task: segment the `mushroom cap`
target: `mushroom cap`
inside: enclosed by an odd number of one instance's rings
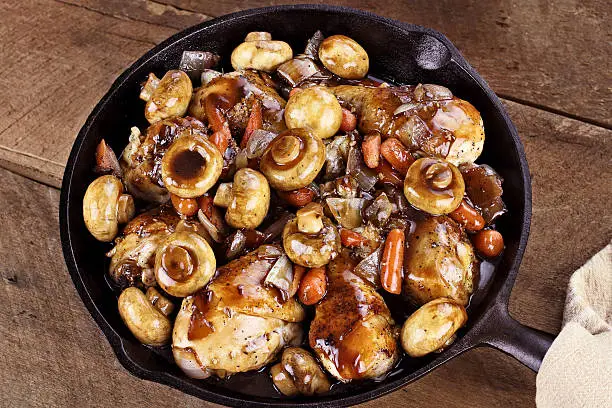
[[[310,396],[317,394],[322,394],[330,390],[331,385],[327,377],[311,353],[300,347],[287,347],[283,352],[281,362],[283,369],[292,377],[294,385],[301,394]]]
[[[270,189],[267,180],[264,175],[257,171],[249,168],[244,168],[237,171],[235,175],[231,194],[232,198],[226,212],[225,218],[228,224],[234,228],[242,228],[253,229],[260,225],[263,221],[268,212],[270,200]]]
[[[190,102],[193,91],[192,83],[189,77],[185,72],[178,70],[169,70],[163,77],[147,102],[145,106],[145,117],[150,123],[154,123],[165,118],[176,116],[183,116],[186,112]]]
[[[288,128],[310,128],[315,135],[322,139],[328,138],[334,136],[339,130],[342,120],[342,109],[337,99],[330,91],[323,87],[319,86],[315,86],[298,91],[290,97],[286,105],[284,116],[286,124]]]
[[[451,299],[447,298],[437,298],[423,305],[406,320],[402,328],[401,335],[401,342],[406,353],[412,357],[420,357],[440,349],[446,345],[452,338],[458,329],[464,325],[467,320],[467,314],[464,307],[458,304]]]
[[[350,79],[360,79],[366,76],[369,69],[369,58],[367,53],[362,46],[352,39],[343,35],[333,35],[323,40],[319,48],[318,56],[321,61],[326,68],[333,73],[343,78]]]
[[[160,346],[168,343],[171,337],[172,329],[172,325],[169,319],[150,302],[142,291],[135,287],[128,287],[120,295],[118,301],[118,308],[120,316],[128,328],[141,343],[153,346]]]
[[[302,128],[293,128],[285,131],[278,135],[269,145],[263,153],[260,163],[260,169],[272,187],[281,191],[288,191],[298,189],[309,185],[316,177],[325,164],[325,146],[321,139],[313,135],[312,131]]]
[[[195,232],[187,231],[178,231],[167,237],[157,250],[155,262],[155,275],[159,286],[172,296],[181,297],[189,296],[206,285],[215,273],[216,261],[213,251],[207,241]]]
[[[120,180],[116,176],[110,175],[106,175],[97,178],[87,188],[83,201],[83,215],[86,227],[93,236],[98,240],[104,242],[110,242],[118,234],[118,207],[119,199],[123,192],[123,186]]]
[[[288,257],[296,264],[311,268],[323,266],[329,263],[332,259],[338,255],[341,247],[340,236],[336,227],[327,217],[322,217],[323,227],[319,233],[315,234],[310,234],[299,232],[297,219],[294,218],[287,223],[283,231],[283,246]]]
[[[169,192],[183,198],[194,198],[205,194],[216,182],[221,174],[223,166],[223,158],[217,147],[208,140],[187,130],[184,134],[175,140],[162,158],[162,181]]]
[[[464,196],[465,188],[463,178],[458,168],[452,164],[441,159],[426,157],[417,160],[412,164],[408,170],[404,183],[404,194],[409,202],[416,208],[434,215],[448,214],[456,209],[460,204]]]
[[[231,55],[231,65],[235,70],[254,69],[259,71],[272,72],[280,65],[293,57],[293,53],[291,47],[285,41],[261,40],[247,40],[235,48]]]
[[[414,304],[421,305],[439,297],[447,297],[462,305],[467,305],[470,296],[473,292],[478,281],[478,263],[471,243],[463,230],[457,223],[447,216],[436,216],[417,222],[414,232],[410,235],[404,255],[404,268],[403,293]]]

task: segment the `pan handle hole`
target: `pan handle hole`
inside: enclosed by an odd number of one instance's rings
[[[440,69],[449,62],[451,58],[451,54],[447,47],[444,44],[434,37],[429,35],[423,35],[417,46],[416,62],[419,67],[426,70],[433,70]]]

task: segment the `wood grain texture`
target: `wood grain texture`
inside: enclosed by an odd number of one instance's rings
[[[521,321],[545,331],[556,333],[560,328],[567,284],[571,274],[612,239],[612,216],[609,198],[612,187],[612,131],[507,101],[506,107],[520,133],[526,152],[532,178],[533,200],[533,215],[528,245],[510,301],[510,312]]]
[[[91,110],[121,72],[147,50],[176,31],[172,28],[137,21],[120,19],[83,8],[58,2],[29,0],[22,2],[0,2],[0,37],[3,45],[0,49],[0,86],[3,102],[0,106],[0,165],[19,172],[29,177],[58,187],[72,142]]]
[[[0,386],[3,391],[0,407],[191,407],[214,406],[165,386],[135,378],[120,366],[106,340],[77,295],[62,258],[58,228],[58,191],[1,169],[0,176],[4,181],[0,187],[0,224],[4,227],[0,239],[0,275]],[[428,407],[434,405],[463,408],[484,407],[533,406],[535,391],[535,375],[528,369],[504,354],[490,349],[475,349],[461,356],[422,379],[381,399],[364,404],[365,407]]]

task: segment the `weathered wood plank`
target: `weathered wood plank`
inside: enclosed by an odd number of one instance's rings
[[[359,8],[402,21],[430,27],[446,34],[499,95],[564,112],[612,127],[609,107],[612,102],[612,70],[609,56],[612,52],[611,8],[606,0],[538,2],[519,0],[506,0],[493,3],[470,0],[452,1],[415,0],[408,3],[394,0],[369,1],[365,0],[339,0],[332,4]],[[202,2],[198,0],[160,0],[186,10],[196,11],[215,16],[255,7],[304,2],[300,0],[221,0],[213,2]],[[311,3],[330,3],[323,0],[316,0]]]
[[[533,213],[531,232],[525,256],[510,300],[510,312],[520,320],[549,332],[559,332],[566,289],[571,274],[612,239],[612,214],[610,210],[609,195],[612,190],[612,131],[506,101],[506,106],[518,129],[525,147],[532,177],[533,199]]]
[[[132,377],[118,364],[110,347],[83,305],[74,288],[63,261],[58,230],[58,191],[1,169],[0,176],[4,181],[0,187],[0,224],[4,227],[0,239],[0,275],[0,349],[2,353],[0,368],[0,386],[3,390],[2,400],[7,407],[47,407],[176,406],[187,407],[212,406],[167,387]],[[421,380],[366,406],[415,407],[443,406],[464,407],[484,406],[488,407],[533,406],[535,388],[534,373],[509,357],[489,349],[477,349],[464,354]],[[542,312],[550,312],[557,304],[551,302]]]
[[[148,22],[178,29],[182,29],[213,18],[205,14],[179,9],[172,5],[149,0],[133,0],[128,2],[121,0],[55,0],[63,3],[67,3],[93,10],[116,17],[125,19]]]
[[[0,37],[3,45],[0,49],[0,86],[3,102],[0,106],[0,165],[55,186],[59,185],[71,144],[90,111],[118,75],[132,62],[147,50],[173,33],[175,29],[143,22],[123,20],[75,6],[60,3],[31,0],[17,3],[0,2],[0,14],[4,23],[0,25]]]

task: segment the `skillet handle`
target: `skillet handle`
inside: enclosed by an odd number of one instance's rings
[[[510,316],[506,310],[489,321],[489,329],[479,341],[483,344],[491,346],[506,353],[537,373],[545,355],[555,338],[553,335],[521,324]]]

